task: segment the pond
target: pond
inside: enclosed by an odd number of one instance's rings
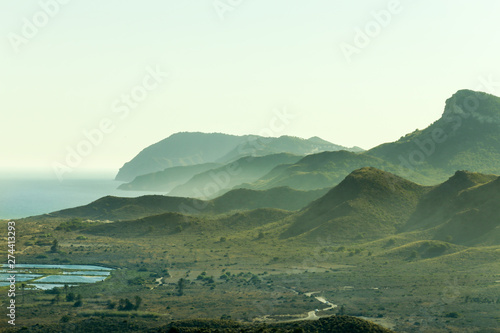
[[[21,282],[25,283],[27,288],[36,289],[47,290],[60,287],[64,287],[64,285],[75,286],[82,284],[94,283],[103,281],[110,276],[112,269],[107,267],[91,265],[71,265],[17,264],[14,271],[8,270],[8,265],[2,264],[0,271],[0,286],[9,286],[8,278],[15,273],[16,278],[16,282]]]

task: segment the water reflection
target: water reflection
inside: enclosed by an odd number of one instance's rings
[[[92,265],[55,265],[33,264],[17,264],[15,270],[9,270],[8,265],[3,264],[0,273],[0,286],[8,286],[11,275],[15,275],[16,283],[21,282],[32,282],[26,285],[29,288],[34,288],[43,290],[47,290],[55,288],[62,288],[66,285],[71,286],[76,286],[79,284],[96,283],[105,280],[111,274],[112,268]],[[50,274],[50,270],[54,270],[54,274]]]

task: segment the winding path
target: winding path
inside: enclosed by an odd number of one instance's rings
[[[329,307],[319,310],[321,309],[316,309],[307,313],[307,317],[303,318],[299,318],[290,320],[283,321],[286,322],[292,322],[306,320],[318,320],[320,317],[317,316],[317,313],[321,311],[325,311],[333,309],[339,306],[335,305],[337,304],[333,304],[328,301],[323,297],[317,296],[319,297],[314,297],[315,299],[324,304],[330,305],[329,306]],[[310,297],[314,296],[312,295],[320,292],[309,292],[304,294],[305,295],[309,297]]]

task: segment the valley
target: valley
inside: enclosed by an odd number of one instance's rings
[[[82,214],[94,211],[100,201],[75,210],[81,217],[56,213],[19,220],[19,243],[24,245],[18,261],[32,263],[91,264],[114,268],[109,278],[99,283],[68,288],[70,292],[81,295],[82,304],[77,307],[65,300],[65,292],[25,290],[19,298],[24,300],[18,308],[24,326],[85,322],[89,318],[125,318],[130,325],[144,325],[150,329],[172,322],[204,318],[252,324],[278,325],[334,315],[367,318],[398,332],[456,332],[495,331],[499,320],[496,309],[500,309],[499,215],[491,215],[498,206],[497,176],[458,172],[441,185],[421,186],[375,168],[364,168],[355,171],[330,191],[301,209],[293,211],[265,208],[187,215],[171,212],[135,219],[118,221],[88,219]],[[496,217],[483,228],[468,233],[467,206],[462,203],[464,197],[476,207],[475,217]],[[484,192],[490,198],[478,206],[473,200]],[[337,306],[327,311],[314,311],[324,308],[326,299]],[[57,251],[50,250],[54,240],[58,241]],[[113,211],[126,212],[116,203]],[[141,302],[136,309],[133,305],[138,296]],[[447,205],[436,202],[436,194]],[[129,310],[125,310],[127,300],[132,304]],[[132,198],[120,203],[126,207]],[[425,222],[420,225],[413,223],[414,219]],[[165,197],[158,204],[165,208]],[[154,211],[154,200],[147,208]]]

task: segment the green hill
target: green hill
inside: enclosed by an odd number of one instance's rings
[[[469,188],[459,192],[453,199],[449,206],[446,223],[439,226],[436,233],[436,238],[441,239],[445,239],[455,243],[467,245],[474,245],[479,244],[496,245],[500,245],[500,177],[497,177],[495,180]]]
[[[171,197],[159,195],[148,195],[135,198],[130,198],[110,196],[106,196],[86,205],[54,212],[47,214],[48,217],[59,218],[80,218],[94,220],[112,220],[135,219],[168,212],[182,212],[183,207],[204,207],[207,205],[205,201],[189,198]]]
[[[457,172],[445,182],[434,186],[422,186],[393,174],[371,167],[365,167],[352,172],[339,184],[331,189],[305,191],[282,187],[265,190],[236,189],[214,199],[205,201],[197,199],[154,195],[135,198],[104,197],[88,205],[46,214],[51,218],[80,218],[94,220],[157,221],[159,215],[162,221],[171,221],[165,225],[166,234],[170,234],[179,226],[204,226],[207,221],[221,220],[220,214],[230,214],[236,216],[241,223],[256,227],[261,220],[267,223],[281,221],[279,229],[275,229],[275,235],[284,238],[298,237],[307,241],[326,235],[341,241],[365,239],[376,239],[407,232],[424,232],[424,239],[434,239],[462,245],[478,245],[499,244],[500,237],[500,181],[498,176],[462,171]],[[223,230],[232,223],[217,225]],[[245,212],[258,210],[259,214]]]
[[[424,232],[421,237],[426,237],[461,245],[500,245],[500,176],[458,171],[444,183],[433,186],[421,186],[395,175],[373,168],[363,168],[353,172],[325,195],[287,219],[288,226],[280,237],[287,238],[298,236],[310,240],[322,235],[328,235],[337,240],[375,239],[407,232]]]
[[[273,208],[293,211],[301,209],[312,201],[326,193],[327,189],[311,191],[301,191],[288,188],[275,188],[267,191],[245,190],[241,189],[230,191],[222,196],[209,201],[205,201],[197,199],[156,195],[150,195],[133,198],[127,198],[108,196],[99,199],[87,205],[54,212],[45,216],[56,218],[79,218],[95,220],[124,220],[137,219],[168,212],[188,214],[219,214],[233,211],[250,210],[260,208]]]
[[[335,238],[346,239],[353,239],[357,237],[365,237],[374,238],[396,233],[398,229],[413,213],[420,199],[429,189],[389,173],[370,167],[354,171],[324,196],[310,204],[290,220],[290,226],[281,236],[285,238],[301,235],[311,237],[328,234]]]
[[[189,232],[198,234],[201,232],[209,232],[213,233],[218,230],[223,230],[226,232],[231,230],[238,231],[247,230],[283,219],[292,213],[287,211],[269,208],[264,208],[243,212],[239,212],[225,216],[221,216],[212,218],[205,216],[192,216],[169,212],[162,214],[150,216],[135,220],[107,223],[94,226],[84,229],[85,233],[115,237],[143,237],[164,236],[171,235],[182,232]]]
[[[455,174],[442,184],[437,185],[422,198],[415,212],[408,221],[403,230],[408,231],[425,228],[431,228],[449,218],[450,214],[454,213],[460,207],[456,207],[456,200],[458,195],[463,191],[480,184],[484,184],[496,179],[499,176],[491,175],[487,175],[465,171],[457,171]]]

